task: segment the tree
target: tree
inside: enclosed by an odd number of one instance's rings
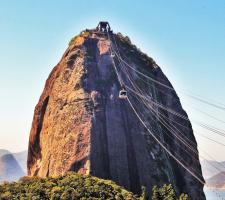
[[[177,196],[175,191],[171,184],[165,184],[160,188],[156,186],[153,187],[152,192],[152,200],[187,200],[189,199],[187,194],[182,193],[180,196]]]
[[[164,185],[163,187],[159,189],[161,197],[163,198],[161,199],[165,199],[166,198],[168,200],[174,200],[176,199],[176,195],[175,191],[172,186],[171,184],[164,184]]]
[[[188,200],[189,199],[187,194],[182,193],[179,198],[179,200]]]
[[[4,193],[0,195],[0,199],[3,200],[8,200],[12,198],[12,194],[11,193],[7,191],[8,192],[4,192]]]
[[[142,200],[146,200],[147,199],[146,196],[146,187],[142,186],[141,190],[142,188],[142,192],[141,195],[139,199]]]
[[[77,196],[76,193],[75,189],[70,187],[66,188],[64,192],[63,192],[61,196],[61,200],[69,200],[67,199],[71,200],[75,200]]]
[[[161,199],[159,189],[157,186],[154,186],[152,190],[152,194],[153,192],[152,196],[152,200],[160,200]]]
[[[62,188],[61,188],[57,186],[55,187],[51,190],[51,195],[50,200],[60,200],[61,193],[63,192]]]

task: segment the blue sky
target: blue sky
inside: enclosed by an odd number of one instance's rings
[[[224,76],[225,72],[225,1],[199,0],[172,0],[168,1],[162,0],[145,0],[139,1],[121,0],[107,1],[99,0],[91,1],[84,0],[80,1],[70,0],[61,1],[57,0],[39,1],[23,0],[19,1],[0,1],[0,97],[1,101],[0,108],[0,148],[8,149],[14,152],[26,149],[35,106],[43,89],[45,81],[52,68],[56,65],[66,48],[70,39],[84,29],[95,27],[100,20],[105,20],[109,21],[114,32],[121,32],[126,35],[143,51],[156,60],[176,89],[184,88],[208,99],[213,99],[221,102],[225,102],[224,86],[225,82]],[[198,103],[189,99],[178,92],[184,107],[191,119],[197,119],[225,129],[224,124],[215,122],[192,109],[187,105],[192,105],[224,120],[225,113]],[[225,160],[225,156],[221,153],[225,149],[196,135],[200,147],[208,152],[219,160]],[[193,124],[195,130],[225,143],[223,138],[205,132]]]

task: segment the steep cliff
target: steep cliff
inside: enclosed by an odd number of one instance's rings
[[[82,174],[89,174],[106,179],[110,179],[123,186],[134,193],[140,193],[141,186],[145,186],[149,192],[154,185],[161,185],[169,182],[173,184],[178,192],[186,192],[194,199],[205,199],[203,191],[203,185],[196,180],[170,157],[149,134],[147,130],[139,120],[126,99],[119,99],[118,94],[121,89],[113,63],[118,67],[119,76],[128,88],[138,87],[143,95],[176,112],[187,117],[174,90],[169,89],[162,85],[172,86],[161,70],[153,60],[136,48],[129,39],[121,34],[105,34],[91,30],[87,30],[72,39],[62,58],[52,71],[46,82],[44,90],[35,109],[29,142],[28,163],[28,174],[32,176],[37,175],[42,177],[59,175],[69,171],[75,171]],[[181,132],[191,143],[193,148],[197,153],[197,146],[190,122],[179,117],[155,105],[150,105],[154,112],[147,109],[149,105],[140,100],[132,91],[128,91],[128,97],[146,124],[163,143],[189,168],[194,170],[202,178],[198,155],[190,155],[194,152],[187,153],[188,149],[159,122],[161,114],[166,117],[167,123],[175,127],[174,131],[177,135]],[[119,58],[110,56],[110,45],[119,51],[117,53],[136,69],[136,71],[125,67]],[[148,80],[144,80],[137,71],[153,78],[164,85]]]

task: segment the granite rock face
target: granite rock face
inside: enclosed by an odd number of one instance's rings
[[[37,175],[42,177],[59,175],[69,171],[75,171],[82,174],[90,174],[102,178],[111,180],[135,193],[139,193],[142,185],[146,187],[149,192],[154,185],[161,185],[165,183],[172,183],[178,192],[187,192],[192,199],[204,199],[203,186],[173,160],[153,139],[134,113],[127,100],[122,100],[118,98],[120,87],[113,65],[113,59],[110,55],[110,43],[114,49],[118,48],[121,57],[137,70],[172,88],[172,86],[161,70],[153,60],[136,48],[129,39],[121,34],[110,34],[111,42],[106,34],[102,34],[87,30],[71,40],[68,48],[60,61],[54,68],[47,79],[44,90],[35,109],[29,142],[28,163],[28,174],[32,176]],[[196,172],[203,181],[198,155],[188,149],[160,123],[160,117],[164,116],[164,119],[170,126],[174,127],[173,132],[184,135],[195,151],[197,151],[197,146],[190,122],[179,117],[149,102],[144,102],[133,93],[128,91],[129,98],[146,124],[163,143],[189,168]],[[115,55],[114,59],[121,78],[126,85],[134,89],[138,87],[143,95],[187,117],[186,113],[182,108],[178,96],[174,91],[141,76],[135,71],[121,63]],[[147,106],[151,107],[155,112],[150,111]]]

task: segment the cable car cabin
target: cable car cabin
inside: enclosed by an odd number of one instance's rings
[[[113,57],[115,57],[115,53],[112,52],[110,56]]]
[[[120,90],[119,94],[119,98],[122,99],[126,99],[127,97],[127,91],[123,89],[121,90]]]

